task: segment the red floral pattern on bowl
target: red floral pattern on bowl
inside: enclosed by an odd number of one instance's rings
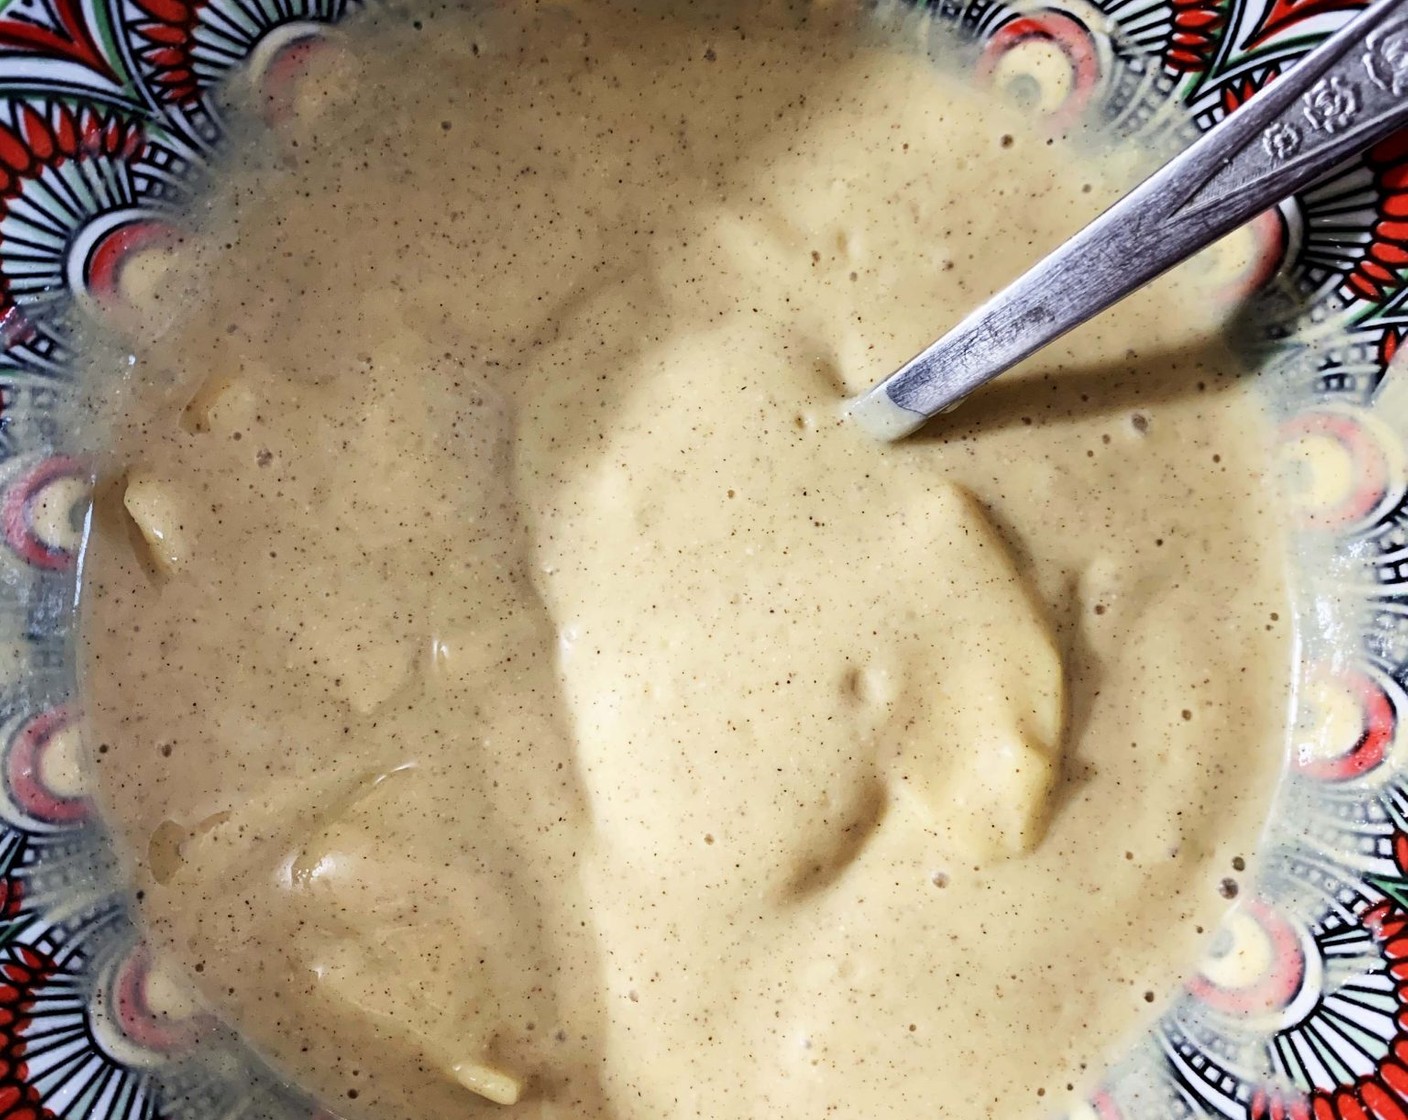
[[[112,305],[124,261],[160,240],[223,141],[217,87],[235,68],[254,67],[274,109],[323,27],[346,14],[350,0],[0,0],[0,1120],[222,1120],[258,1107],[299,1120],[327,1114],[283,1087],[199,1008],[182,1001],[179,978],[155,971],[134,929],[101,824],[88,800],[73,725],[72,611],[87,478],[64,429],[62,405],[74,378],[74,324],[83,310]],[[1297,618],[1303,653],[1288,771],[1279,791],[1266,791],[1270,821],[1258,872],[1212,941],[1207,959],[1146,1036],[1115,1061],[1072,1116],[1105,1120],[1214,1116],[1245,1120],[1408,1120],[1408,535],[1408,132],[1252,223],[1250,264],[1227,280],[1229,298],[1272,288],[1294,296],[1265,307],[1270,379],[1275,382],[1299,570]],[[1101,113],[1142,144],[1182,142],[1235,111],[1347,18],[1365,0],[1064,0],[1046,9],[1008,0],[927,0],[927,9],[975,43],[974,80],[1017,90],[1057,128],[1085,112]],[[1372,44],[1368,79],[1408,94],[1408,41]]]

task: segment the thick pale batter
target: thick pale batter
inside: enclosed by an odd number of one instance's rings
[[[920,53],[857,37],[845,6],[649,9],[588,0],[483,13],[388,12],[312,62],[271,162],[232,172],[224,219],[160,285],[131,271],[147,336],[123,401],[88,567],[87,693],[101,792],[129,848],[154,938],[275,1063],[349,1116],[438,1120],[512,1109],[535,1118],[1016,1117],[1054,1104],[1165,993],[1224,904],[1218,886],[1253,842],[1278,759],[1289,646],[1259,413],[1190,292],[1173,283],[1135,298],[901,446],[877,446],[844,422],[841,405],[1106,203],[1123,180],[984,97],[944,81]]]

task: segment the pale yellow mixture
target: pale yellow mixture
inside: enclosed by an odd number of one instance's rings
[[[873,444],[844,420],[843,399],[867,386],[1114,197],[1124,177],[937,72],[922,52],[860,34],[846,5],[729,4],[681,8],[579,3],[385,13],[316,57],[264,163],[231,171],[225,219],[159,283],[130,271],[141,358],[123,392],[87,570],[86,690],[102,797],[128,846],[154,941],[271,1060],[339,1112],[372,1120],[436,1120],[510,1112],[563,1120],[1017,1118],[1057,1104],[1164,997],[1225,904],[1235,858],[1248,856],[1277,767],[1290,647],[1261,415],[1189,282],[1164,284],[1073,335],[902,446]]]

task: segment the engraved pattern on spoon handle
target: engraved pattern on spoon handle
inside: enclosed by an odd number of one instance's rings
[[[1408,0],[1377,0],[1344,28],[1066,243],[853,404],[853,415],[877,436],[898,439],[1070,329],[1099,312],[1408,121]]]
[[[1186,220],[1218,206],[1251,216],[1268,204],[1279,201],[1408,120],[1408,1],[1381,0],[1291,71],[1288,84],[1274,83],[1206,138],[1208,153],[1200,162],[1208,177],[1172,216]]]

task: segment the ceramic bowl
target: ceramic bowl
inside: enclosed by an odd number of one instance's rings
[[[348,0],[0,0],[0,1118],[7,1120],[206,1120],[263,1115],[307,1120],[318,1106],[281,1087],[145,953],[89,792],[75,712],[73,607],[89,480],[67,417],[79,316],[119,302],[122,262],[166,235],[224,140],[218,86],[238,68],[277,97]],[[1100,1120],[1194,1117],[1408,1120],[1408,469],[1408,132],[1252,223],[1250,265],[1225,277],[1228,299],[1275,289],[1258,322],[1288,478],[1285,515],[1298,576],[1293,597],[1301,652],[1285,779],[1265,794],[1269,821],[1254,881],[1230,868],[1223,893],[1235,898],[1201,968],[1183,982],[1150,1033],[1119,1055],[1075,1114]],[[1065,0],[1059,9],[985,0],[928,0],[931,12],[973,42],[972,80],[1010,89],[1055,127],[1093,111],[1142,144],[1182,143],[1235,110],[1341,24],[1364,0]],[[1408,97],[1408,2],[1403,21],[1365,48],[1364,77]],[[1356,92],[1353,86],[1315,89],[1306,108],[1322,120]]]

